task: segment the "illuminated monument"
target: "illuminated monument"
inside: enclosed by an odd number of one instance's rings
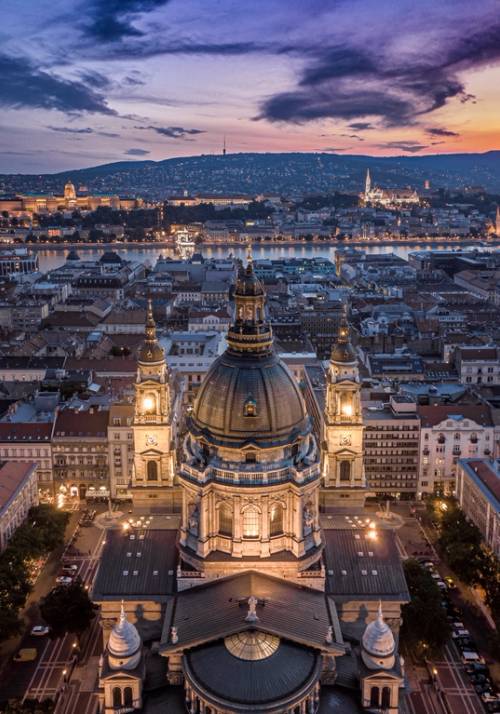
[[[360,394],[361,388],[357,358],[350,342],[347,320],[344,313],[339,329],[338,339],[332,351],[327,378],[327,387],[324,417],[323,452],[322,456],[323,478],[322,502],[326,506],[345,507],[349,509],[363,507],[366,493],[366,483],[363,458],[363,425]]]
[[[180,470],[183,498],[180,544],[181,556],[186,563],[202,571],[206,577],[218,577],[251,568],[295,579],[302,577],[301,571],[314,571],[318,585],[322,588],[323,578],[319,563],[322,547],[319,519],[319,454],[301,392],[293,377],[274,352],[271,328],[265,317],[265,296],[250,259],[246,269],[241,271],[235,289],[235,319],[228,332],[226,352],[214,362],[200,389],[188,425],[189,432],[184,445],[185,458]]]
[[[265,293],[249,259],[236,283],[234,320],[227,334],[227,351],[215,361],[203,381],[187,423],[178,475],[183,496],[179,531],[161,524],[146,529],[139,523],[108,534],[92,595],[100,605],[106,651],[101,666],[100,701],[115,702],[117,710],[201,714],[313,714],[320,712],[343,714],[377,711],[398,714],[403,672],[394,634],[399,629],[401,605],[409,599],[393,531],[375,531],[364,524],[332,524],[323,531],[319,517],[320,457],[299,386],[274,352],[272,332],[265,313]],[[146,492],[169,491],[173,477],[173,455],[169,442],[168,379],[163,352],[158,344],[150,308],[144,343],[139,354],[134,431],[137,440],[135,488]],[[338,343],[332,354],[329,429],[352,432],[350,443],[338,444],[332,435],[331,470],[340,492],[363,487],[358,368],[343,323]],[[132,688],[132,664],[146,662],[141,687]],[[124,652],[124,671],[113,670],[119,650]],[[141,639],[126,624],[121,599]],[[349,482],[341,479],[349,460]],[[384,602],[385,621],[379,600]]]
[[[133,425],[134,451],[134,464],[132,488],[134,503],[140,505],[154,505],[164,501],[167,494],[174,487],[175,461],[173,399],[170,387],[169,374],[164,351],[157,339],[151,300],[149,300],[146,321],[145,338],[139,350],[135,391],[135,411]]]

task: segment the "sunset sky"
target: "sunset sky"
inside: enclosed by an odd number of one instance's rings
[[[2,0],[0,12],[0,172],[49,172],[129,159],[160,159],[177,156],[221,152],[224,134],[229,152],[264,151],[316,151],[385,155],[415,155],[500,149],[500,0],[308,0]]]

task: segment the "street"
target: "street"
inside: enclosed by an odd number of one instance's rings
[[[95,676],[89,684],[87,675],[90,670],[97,672],[96,662],[102,650],[102,635],[98,615],[88,631],[82,637],[80,652],[76,635],[68,634],[61,638],[52,640],[47,637],[36,637],[31,635],[29,627],[18,648],[35,648],[39,654],[34,662],[9,662],[2,673],[2,685],[0,689],[0,701],[12,698],[44,700],[58,698],[56,713],[94,714],[97,707],[97,698],[94,692]],[[85,585],[90,587],[96,572],[106,531],[95,526],[80,528],[74,544],[65,550],[64,561],[78,566],[77,574]],[[54,573],[52,568],[46,586],[54,583]],[[42,583],[47,577],[47,573],[41,573]],[[37,624],[40,620],[35,618],[32,624]],[[94,663],[95,667],[88,667],[89,663]]]

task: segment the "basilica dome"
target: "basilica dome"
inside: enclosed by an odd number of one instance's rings
[[[307,415],[304,401],[297,383],[287,368],[274,352],[271,325],[265,320],[265,290],[254,272],[250,256],[247,267],[240,270],[235,290],[235,319],[227,334],[228,347],[225,353],[216,360],[208,372],[198,392],[190,422],[190,431],[196,437],[201,437],[214,445],[240,448],[249,442],[259,447],[282,446],[293,443],[298,437],[307,435],[310,430],[310,421]]]
[[[261,357],[251,353],[239,355],[227,350],[211,367],[198,393],[191,421],[192,431],[195,435],[202,435],[208,440],[218,445],[241,446],[247,441],[263,447],[290,443],[298,436],[309,432],[309,424],[304,401],[297,384],[287,368],[272,351]]]

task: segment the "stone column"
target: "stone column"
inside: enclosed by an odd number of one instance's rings
[[[269,511],[269,497],[266,495],[261,498],[261,507],[262,511],[261,516],[261,548],[260,557],[262,558],[269,557],[270,553],[270,534]]]
[[[235,557],[242,557],[242,525],[241,502],[241,496],[235,495],[233,505],[234,509],[233,516],[233,534],[232,555]]]

